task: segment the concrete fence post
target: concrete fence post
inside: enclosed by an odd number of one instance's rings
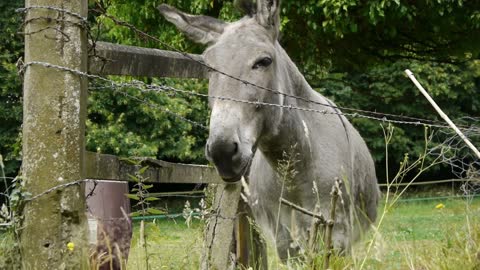
[[[84,154],[85,144],[84,139],[86,111],[87,79],[72,73],[29,63],[37,61],[63,66],[83,72],[87,72],[87,40],[86,31],[82,26],[82,19],[75,15],[87,16],[87,1],[45,0],[26,0],[25,50],[24,103],[23,136],[23,161],[22,170],[26,190],[35,196],[53,187],[84,179]],[[84,185],[73,185],[68,187],[59,189],[31,201],[27,201],[23,212],[24,218],[20,231],[20,241],[23,269],[86,269],[88,261],[87,238],[87,221],[85,213]]]

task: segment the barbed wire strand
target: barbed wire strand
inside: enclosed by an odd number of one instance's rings
[[[135,100],[152,108],[161,110],[163,112],[173,116],[183,121],[191,124],[205,130],[208,130],[208,127],[198,122],[189,119],[181,115],[161,106],[161,105],[150,102],[149,100],[136,97],[130,94],[125,91],[116,91],[119,92],[128,98]]]
[[[414,117],[384,113],[338,106],[332,105],[310,100],[306,98],[288,94],[269,88],[257,85],[250,82],[231,75],[212,67],[201,61],[195,59],[185,52],[179,50],[167,43],[145,32],[140,30],[133,25],[107,14],[98,1],[96,2],[100,10],[93,10],[108,18],[118,25],[126,27],[138,34],[142,36],[158,42],[172,50],[204,66],[210,71],[214,71],[230,78],[255,87],[261,89],[277,94],[315,104],[332,108],[365,113],[383,117],[377,117],[355,113],[341,113],[342,115],[352,117],[356,117],[356,116],[369,119],[387,121],[393,123],[401,124],[428,125],[434,127],[439,127],[443,128],[446,125],[436,124],[442,122],[434,120],[425,119]],[[33,9],[43,9],[52,10],[68,14],[81,20],[83,23],[88,24],[87,18],[84,17],[79,14],[61,8],[46,6],[29,6],[31,7],[17,9],[16,11],[25,13]],[[190,120],[172,112],[170,110],[162,108],[164,112],[175,116],[194,125],[202,128],[206,128],[204,125]],[[211,96],[211,98],[241,102],[240,100],[235,100],[231,98],[219,97],[215,97]],[[387,119],[386,115],[394,118],[416,120],[414,121],[404,121],[391,119]],[[326,113],[324,110],[307,109],[308,111]],[[243,102],[254,105],[271,105],[264,103],[255,104],[252,102]],[[156,108],[160,109],[159,107],[155,106]],[[306,109],[307,108],[303,108],[299,110]]]
[[[167,43],[145,32],[140,30],[133,25],[108,14],[97,1],[97,6],[101,10],[95,9],[93,10],[108,18],[118,25],[126,27],[138,34],[142,36],[160,43],[170,49],[207,68],[208,70],[216,72],[230,78],[255,87],[264,90],[287,97],[292,98],[306,102],[331,108],[364,113],[379,116],[379,117],[358,114],[360,117],[377,120],[385,120],[387,116],[395,118],[413,120],[415,121],[405,121],[390,119],[389,122],[396,123],[410,124],[421,125],[419,124],[441,127],[440,121],[426,119],[414,117],[384,113],[338,106],[315,101],[306,98],[285,93],[269,88],[258,85],[226,73],[208,65],[202,61],[193,58],[189,54],[179,50]],[[87,18],[84,17],[79,14],[61,8],[46,6],[29,6],[31,7],[17,9],[16,12],[27,12],[34,9],[43,9],[52,10],[68,14],[81,20],[83,23],[88,24]],[[205,126],[185,118],[184,120],[196,126],[206,128]],[[358,113],[341,113],[346,116],[355,117]],[[313,112],[324,112],[321,110],[309,109]],[[227,99],[216,97],[220,99],[234,101],[233,99]],[[172,112],[168,110],[163,110],[167,113],[172,114]],[[258,105],[267,105],[259,103]],[[250,101],[249,104],[253,104]]]
[[[38,61],[31,61],[33,62],[24,63],[21,72],[24,72],[26,68],[32,65],[37,65],[49,68],[52,68],[72,73],[76,75],[93,79],[98,79],[112,84],[113,85],[118,84],[114,81],[97,75],[88,74],[88,73],[66,67]],[[151,108],[158,109],[164,112],[189,123],[193,125],[201,128],[207,130],[208,128],[204,125],[200,123],[196,122],[169,110],[169,109],[164,108],[160,105],[149,102],[144,99],[133,96],[128,93],[124,91],[117,91],[131,99],[136,100],[151,107]]]
[[[96,42],[98,39],[99,35],[93,37],[90,25],[87,18],[77,13],[59,7],[47,6],[33,5],[28,7],[15,9],[15,12],[27,14],[29,11],[42,9],[55,11],[62,14],[66,14],[79,20],[79,22],[63,19],[54,18],[49,16],[41,16],[32,18],[24,19],[23,23],[18,28],[23,28],[30,23],[37,20],[46,20],[48,23],[53,21],[58,24],[63,23],[67,23],[77,27],[82,28],[86,31],[86,35],[92,46],[88,48],[89,53],[93,50],[93,55],[91,56],[102,58],[96,54],[95,47]],[[50,29],[55,31],[59,33],[66,38],[66,42],[70,41],[69,35],[65,33],[62,29],[56,27],[49,26],[33,31],[29,32],[19,31],[18,34],[31,35],[39,33]]]
[[[80,20],[86,23],[87,23],[87,17],[83,17],[83,16],[77,13],[73,12],[72,11],[57,7],[49,6],[35,5],[34,5],[27,7],[23,8],[19,8],[15,10],[15,12],[20,13],[26,13],[32,10],[40,9],[56,11],[62,13],[67,14]]]
[[[444,122],[440,121],[408,116],[391,114],[346,107],[315,101],[307,98],[286,93],[270,88],[262,86],[256,84],[240,78],[229,74],[207,64],[194,58],[187,53],[180,50],[156,37],[153,36],[139,29],[133,25],[108,14],[97,2],[97,6],[99,6],[102,10],[93,10],[113,21],[117,25],[129,28],[131,30],[141,36],[155,41],[186,58],[199,64],[207,68],[207,70],[215,72],[247,85],[279,95],[286,97],[291,98],[318,105],[332,108],[362,113],[372,114],[378,116],[375,118],[388,117],[392,117],[411,120],[410,122],[417,121],[425,123],[429,123],[432,125],[440,125]]]
[[[94,182],[97,180],[89,179],[84,179],[82,180],[78,180],[55,186],[44,191],[29,198],[26,198],[24,199],[26,202],[33,201],[41,197],[59,189],[63,189],[71,186],[78,185],[82,183],[89,182]]]
[[[362,118],[396,124],[403,124],[419,126],[420,125],[433,127],[450,129],[450,127],[446,125],[439,125],[426,123],[418,121],[405,121],[389,119],[385,117],[377,117],[355,113],[343,113],[339,111],[330,111],[307,108],[290,105],[285,105],[268,103],[257,101],[242,100],[230,97],[210,95],[189,91],[174,88],[169,86],[153,85],[137,81],[131,84],[119,84],[116,82],[100,76],[91,74],[66,67],[38,61],[33,61],[24,63],[23,70],[32,65],[37,65],[69,72],[81,76],[93,79],[98,79],[109,83],[112,85],[120,87],[134,87],[138,88],[139,85],[144,85],[149,92],[153,90],[161,92],[165,90],[194,95],[221,100],[248,104],[256,106],[268,106],[315,113],[341,115],[354,118]],[[127,93],[128,96],[143,102],[146,101],[132,96]],[[170,111],[165,111],[168,113],[174,113]],[[204,125],[203,128],[207,128]]]
[[[39,65],[48,68],[53,68],[69,72],[81,76],[104,81],[110,83],[118,88],[131,87],[147,92],[153,91],[158,92],[172,91],[178,93],[216,99],[243,103],[258,106],[268,106],[325,114],[334,114],[352,117],[358,117],[385,122],[400,124],[422,125],[450,129],[448,126],[435,124],[439,121],[425,119],[399,115],[380,113],[357,109],[336,106],[313,101],[305,98],[287,94],[268,88],[262,87],[215,69],[198,60],[194,59],[187,54],[177,50],[168,44],[137,29],[134,26],[124,22],[126,26],[132,27],[137,32],[142,33],[143,36],[151,38],[159,42],[190,59],[203,65],[210,70],[217,72],[230,78],[252,86],[291,98],[299,99],[306,102],[333,108],[360,112],[379,115],[384,117],[377,117],[355,113],[327,112],[329,111],[309,108],[298,107],[290,105],[284,105],[267,103],[256,101],[241,100],[229,97],[209,95],[185,90],[177,89],[169,86],[146,84],[138,81],[128,84],[121,84],[103,77],[76,70],[69,68],[42,62],[35,61],[24,63],[23,70],[32,65]],[[85,182],[90,181],[96,181],[91,179],[84,179],[71,182],[56,186],[34,196],[26,199],[26,201],[31,201],[50,193],[56,190],[65,188]],[[20,12],[26,12],[32,9],[47,9],[65,13],[78,18],[86,22],[86,19],[78,14],[62,9],[53,7],[37,6],[30,6],[32,7],[17,10]],[[405,119],[412,119],[417,121],[404,121],[385,118],[387,116]],[[146,100],[129,95],[127,97],[135,99],[146,104]],[[185,118],[181,119],[195,125],[197,123]],[[177,117],[179,116],[167,109],[166,113],[172,113]],[[201,127],[206,128],[206,127],[200,124]]]

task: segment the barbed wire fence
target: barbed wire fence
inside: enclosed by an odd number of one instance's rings
[[[97,8],[92,10],[105,17],[112,20],[118,26],[126,27],[141,37],[155,41],[178,53],[182,56],[194,61],[212,71],[260,90],[266,91],[289,98],[302,101],[307,103],[335,109],[333,112],[322,109],[306,107],[300,107],[289,105],[274,104],[236,99],[231,97],[207,95],[196,92],[179,89],[169,86],[163,85],[147,84],[141,81],[134,80],[130,83],[121,83],[101,76],[90,74],[53,64],[49,63],[33,61],[22,65],[19,73],[23,73],[25,69],[32,65],[38,65],[73,73],[80,76],[98,80],[109,83],[111,87],[105,86],[95,87],[95,85],[89,89],[110,89],[121,93],[130,98],[161,110],[169,114],[175,115],[179,119],[201,127],[206,129],[205,126],[197,122],[192,122],[184,117],[146,100],[129,95],[124,91],[119,91],[119,89],[130,88],[135,88],[143,92],[172,92],[202,97],[242,103],[258,106],[270,106],[274,107],[298,110],[323,114],[336,114],[354,118],[364,118],[389,123],[425,126],[450,129],[446,124],[440,121],[403,115],[399,115],[338,106],[332,104],[315,101],[307,98],[286,93],[273,89],[261,86],[231,75],[206,64],[191,57],[188,53],[178,50],[173,46],[145,32],[140,30],[131,24],[109,15],[105,9],[97,2]],[[32,7],[19,9],[16,11],[25,13],[30,10],[37,9],[46,9],[64,13],[80,19],[82,23],[77,24],[88,30],[89,36],[92,36],[87,19],[79,15],[59,8],[39,6],[30,6]],[[35,19],[46,19],[42,17],[25,20],[25,24]],[[463,125],[458,125],[465,130],[470,126]],[[95,43],[92,43],[92,51],[95,51]],[[350,111],[343,113],[338,110]],[[99,57],[94,54],[93,57]]]
[[[173,46],[145,32],[140,30],[130,23],[121,20],[110,15],[99,3],[92,11],[111,20],[118,26],[126,27],[142,38],[150,39],[204,66],[210,71],[219,73],[231,79],[236,80],[256,88],[262,91],[266,91],[292,99],[299,100],[307,104],[316,105],[316,108],[312,106],[302,107],[289,105],[273,104],[263,102],[243,100],[225,96],[217,96],[179,89],[166,85],[149,84],[136,80],[126,83],[100,76],[86,73],[57,65],[41,62],[34,62],[24,63],[20,68],[20,74],[24,72],[29,66],[36,65],[72,73],[90,79],[90,90],[102,90],[106,89],[118,93],[152,108],[160,110],[181,120],[208,131],[208,128],[204,124],[188,119],[183,116],[149,100],[131,95],[124,89],[136,89],[143,93],[152,92],[168,95],[169,92],[180,94],[187,97],[193,96],[247,104],[254,106],[264,106],[322,114],[334,114],[352,118],[363,118],[386,123],[425,126],[436,128],[444,135],[448,137],[443,144],[437,146],[435,150],[445,144],[449,150],[442,157],[443,161],[451,166],[454,173],[460,178],[466,177],[474,180],[479,162],[469,154],[466,148],[443,122],[436,120],[357,109],[332,105],[310,100],[303,97],[287,94],[277,90],[260,86],[231,75],[208,65],[191,57],[185,52],[178,50]],[[90,24],[87,19],[78,14],[60,8],[44,6],[31,6],[31,7],[18,9],[17,12],[25,14],[32,10],[41,9],[54,11],[64,15],[68,15],[79,20],[79,23],[63,18],[55,20],[76,25],[87,30],[88,36],[93,37]],[[479,120],[472,118],[458,126],[470,137],[478,136],[480,132],[478,125]],[[35,20],[47,20],[51,17],[38,17],[24,20],[22,27]],[[84,180],[67,185],[61,185],[52,189],[65,188],[74,184],[78,184]],[[31,35],[50,29],[46,28],[30,33],[20,33]],[[32,200],[51,191],[46,190],[44,193],[35,195]],[[93,41],[91,51],[95,51],[95,45]],[[68,36],[65,32],[61,34],[68,40]],[[335,110],[328,110],[324,108],[331,108]],[[462,154],[462,158],[455,158]],[[340,112],[341,109],[348,112]],[[53,30],[62,31],[57,29]]]
[[[265,91],[286,97],[286,100],[298,100],[307,105],[302,107],[285,104],[277,104],[237,99],[232,97],[211,95],[198,92],[180,89],[171,86],[159,84],[148,84],[142,81],[132,79],[130,82],[123,82],[113,79],[83,72],[66,67],[44,62],[33,61],[21,64],[19,68],[19,74],[23,74],[28,67],[35,65],[60,70],[88,78],[90,82],[89,91],[113,91],[141,104],[163,112],[180,120],[207,131],[208,127],[202,123],[191,120],[180,114],[150,100],[129,94],[127,89],[136,89],[141,93],[157,93],[169,97],[172,93],[186,98],[197,97],[208,99],[215,99],[230,102],[241,103],[253,106],[275,107],[279,109],[296,110],[323,115],[331,114],[344,116],[350,118],[362,118],[377,121],[383,124],[409,125],[434,128],[438,129],[437,138],[442,137],[444,141],[431,149],[431,155],[441,155],[442,162],[451,166],[453,173],[459,178],[472,180],[462,186],[462,191],[469,194],[480,192],[480,185],[475,181],[479,176],[479,161],[475,159],[462,142],[445,123],[440,121],[403,115],[399,115],[339,106],[315,101],[302,97],[289,94],[273,89],[257,85],[219,70],[193,58],[186,53],[177,49],[168,43],[141,30],[129,23],[110,15],[98,2],[96,8],[92,9],[93,12],[110,20],[120,27],[126,27],[141,38],[147,39],[157,42],[182,56],[194,61],[205,67],[211,72],[215,72],[242,83],[253,87],[261,91]],[[75,25],[85,29],[92,42],[90,50],[93,54],[92,57],[100,57],[95,54],[95,43],[99,35],[94,36],[90,22],[80,15],[60,8],[44,6],[30,6],[32,7],[18,9],[17,12],[25,14],[32,10],[50,10],[62,15],[55,19],[56,21]],[[466,117],[458,121],[461,130],[474,141],[478,141],[480,135],[479,120],[472,117]],[[74,182],[57,186],[42,193],[34,195],[25,201],[33,200],[58,189],[66,188],[70,186],[93,180],[79,180]],[[22,27],[35,20],[50,20],[50,17],[42,16],[35,18],[30,18],[23,20]],[[31,33],[19,32],[25,35],[33,35],[51,29],[50,26]],[[68,34],[61,32],[62,36],[68,41]],[[12,187],[8,187],[3,196],[8,196],[8,191]],[[55,28],[53,30],[58,32],[63,30]],[[446,147],[449,151],[439,151]],[[72,18],[66,18],[66,14]]]
[[[215,99],[223,101],[288,110],[295,110],[322,115],[338,115],[350,118],[362,118],[377,121],[382,124],[409,125],[434,128],[436,132],[437,145],[428,150],[433,157],[440,157],[443,163],[449,165],[456,177],[467,180],[461,185],[461,190],[465,195],[480,194],[480,162],[470,151],[457,135],[444,123],[440,121],[403,115],[398,115],[332,105],[289,94],[273,89],[257,85],[219,70],[193,58],[169,44],[140,30],[133,25],[114,17],[99,5],[92,10],[100,16],[110,19],[118,26],[126,27],[142,38],[150,39],[163,45],[182,56],[199,63],[212,72],[218,73],[229,78],[251,86],[260,91],[266,91],[276,95],[284,96],[287,100],[297,100],[302,106],[275,104],[256,101],[243,100],[226,96],[218,96],[176,88],[168,85],[148,83],[132,79],[128,82],[123,82],[113,79],[83,72],[66,67],[44,62],[28,62],[20,65],[19,74],[34,65],[70,73],[90,79],[90,91],[112,91],[144,105],[163,112],[176,118],[207,131],[208,127],[203,123],[191,120],[179,113],[162,106],[146,98],[142,98],[129,94],[128,89],[135,89],[142,93],[154,93],[170,97],[172,93],[187,98],[194,97],[205,98],[205,105],[208,99]],[[56,21],[75,25],[86,30],[92,42],[91,52],[95,58],[95,42],[99,35],[93,35],[91,26],[87,19],[79,15],[60,8],[41,6],[32,6],[28,8],[17,9],[19,13],[26,14],[30,11],[37,9],[53,11],[63,15],[55,18]],[[6,198],[9,203],[13,202],[18,198],[27,203],[57,190],[92,181],[97,184],[97,180],[83,179],[70,183],[56,186],[38,194],[21,193],[21,185],[15,185],[7,186],[5,191],[1,195]],[[473,142],[480,143],[480,118],[466,117],[455,122],[460,123],[459,127]],[[2,206],[0,213],[0,226],[12,226],[13,213]],[[47,27],[33,32],[20,32],[25,35],[34,35],[50,29],[60,33],[67,43],[70,37],[60,29]],[[200,198],[204,195],[182,194],[159,194],[166,197],[179,196],[193,198]],[[35,20],[51,20],[50,16],[24,19],[22,27]],[[11,181],[17,179],[2,177]],[[19,191],[12,195],[14,189]]]

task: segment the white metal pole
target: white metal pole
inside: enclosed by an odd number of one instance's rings
[[[480,152],[471,142],[457,127],[435,102],[427,92],[417,80],[412,72],[408,69],[406,69],[405,72],[415,85],[425,97],[428,100],[438,113],[449,125],[463,140],[471,150],[475,153],[478,158],[480,158]]]

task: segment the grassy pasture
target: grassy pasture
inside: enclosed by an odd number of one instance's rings
[[[480,269],[480,198],[470,200],[462,199],[441,199],[422,201],[400,201],[386,213],[383,223],[378,229],[377,239],[372,246],[369,255],[365,253],[372,237],[373,231],[355,246],[353,256],[344,258],[333,258],[332,269],[468,269]],[[182,218],[174,220],[157,220],[153,222],[148,222],[146,229],[149,259],[149,265],[151,269],[198,269],[199,262],[202,246],[202,234],[203,222],[195,221],[188,228]],[[144,252],[138,245],[139,225],[136,223],[128,265],[128,269],[144,269]],[[303,265],[293,262],[288,265],[281,265],[275,257],[273,250],[269,245],[269,269],[306,269]],[[413,197],[422,197],[422,194],[415,193]],[[378,211],[383,211],[383,205]]]
[[[355,245],[352,256],[342,257],[332,257],[331,269],[434,269],[455,270],[480,269],[480,198],[468,199],[452,199],[416,200],[412,197],[438,196],[443,194],[417,193],[405,194],[404,201],[399,202],[385,214],[383,222],[377,231],[377,240],[373,242],[369,253],[366,252],[374,235],[374,229]],[[194,219],[188,227],[182,218],[147,221],[145,227],[149,269],[199,269],[204,222]],[[2,233],[0,237],[0,269],[17,269],[12,267],[12,261],[19,261],[17,253],[12,252],[16,241],[12,234]],[[146,269],[144,249],[139,245],[139,222],[134,222],[134,237],[133,235],[127,269],[142,270]],[[269,269],[314,269],[294,261],[285,266],[278,262],[270,244],[269,249]],[[381,213],[384,206],[380,206]],[[441,203],[444,207],[438,207]]]
[[[400,202],[386,214],[383,225],[379,227],[379,237],[367,258],[364,269],[472,269],[475,265],[480,270],[480,258],[472,258],[480,255],[480,246],[478,242],[480,238],[480,198],[469,201],[460,199],[448,200],[437,200]],[[361,242],[356,246],[359,261],[363,260],[365,256],[362,252],[365,248],[367,242]],[[352,267],[357,269],[361,262],[354,262]],[[366,241],[372,238],[367,236]]]
[[[165,219],[146,222],[145,231],[150,270],[151,269],[198,269],[200,262],[203,235],[203,222],[195,221],[188,227],[182,217],[175,219]],[[145,254],[143,249],[139,245],[139,222],[135,222],[133,230],[133,237],[128,262],[127,269],[136,269],[141,270],[145,269]]]

